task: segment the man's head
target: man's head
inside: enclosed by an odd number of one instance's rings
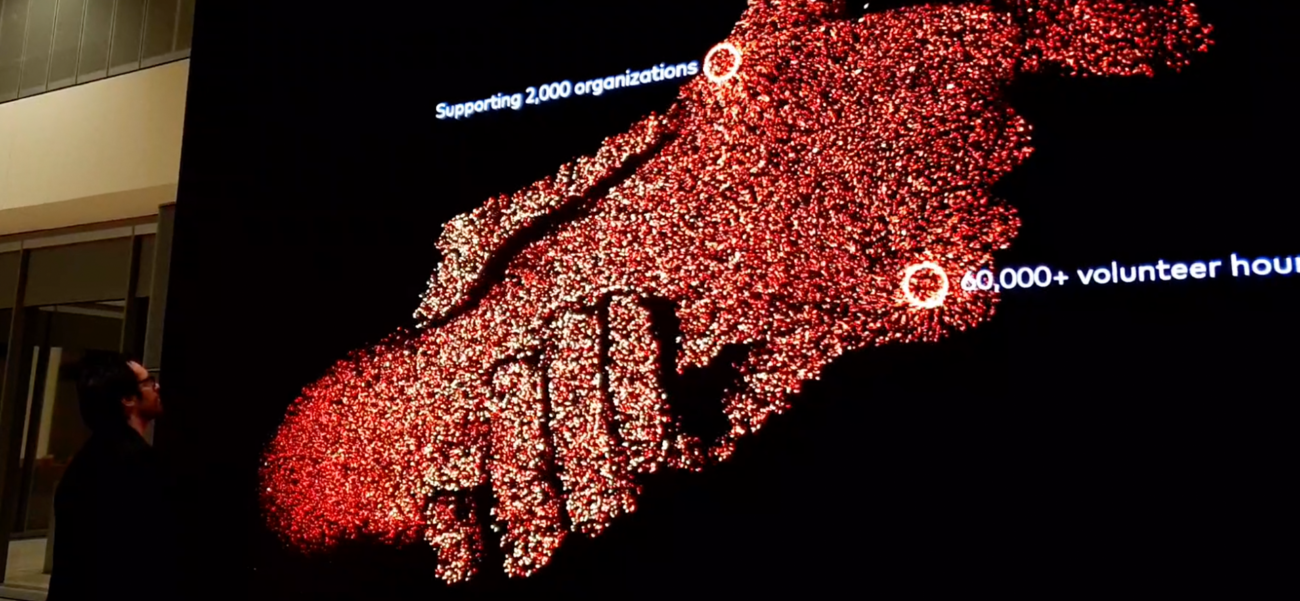
[[[116,353],[98,353],[87,356],[82,362],[78,382],[78,389],[82,419],[91,430],[100,431],[117,425],[133,423],[147,424],[163,413],[157,382],[140,364],[123,355]]]

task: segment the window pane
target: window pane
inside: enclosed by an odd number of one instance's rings
[[[118,0],[113,29],[111,49],[110,72],[114,73],[137,68],[139,64],[145,0]]]
[[[3,382],[8,356],[8,348],[10,328],[13,313],[12,309],[0,309],[0,382]]]
[[[153,279],[154,252],[156,235],[146,235],[141,237],[141,249],[139,270],[139,274],[137,280],[137,297],[141,298],[150,296]]]
[[[13,308],[16,294],[20,254],[16,252],[0,254],[0,308]]]
[[[173,51],[173,46],[178,6],[178,0],[149,0],[146,21],[143,59],[148,59],[162,57],[169,54]]]
[[[195,0],[180,0],[180,16],[177,34],[176,50],[178,51],[191,49],[195,8]]]
[[[38,427],[27,435],[36,437],[26,516],[23,529],[30,531],[48,528],[54,493],[58,482],[72,457],[90,435],[81,419],[75,387],[78,365],[87,355],[117,351],[120,344],[123,322],[120,305],[103,303],[49,307],[41,311],[48,328],[49,354],[45,372],[35,375],[42,381],[41,392],[39,417],[33,421]]]
[[[111,28],[114,0],[85,0],[88,2],[82,39],[80,64],[78,74],[78,80],[83,81],[105,76],[107,70],[109,37]]]
[[[52,89],[73,83],[76,75],[78,50],[82,29],[85,0],[58,0],[58,12],[54,36],[54,46],[50,61],[49,78],[49,88]]]
[[[108,240],[41,249],[31,251],[25,301],[26,307],[96,301],[125,298],[129,273],[131,246],[131,238]]]
[[[17,97],[21,74],[21,61],[29,0],[3,0],[0,10],[0,100],[7,100]]]
[[[13,313],[12,309],[0,309],[0,379],[4,378],[3,377],[7,355],[8,340],[10,331],[10,327]]]
[[[25,37],[25,44],[20,95],[26,95],[45,91],[47,71],[49,64],[49,57],[58,0],[29,0],[28,21]]]

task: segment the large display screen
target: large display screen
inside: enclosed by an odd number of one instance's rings
[[[1110,589],[1134,578],[1155,589],[1225,581],[1252,529],[1267,527],[1279,452],[1271,448],[1295,358],[1300,250],[1289,186],[1293,117],[1280,86],[1293,75],[1292,50],[1271,43],[1266,8],[1227,2],[1092,0],[907,1],[737,0],[724,2],[528,3],[457,7],[435,15],[313,15],[292,38],[313,61],[273,74],[227,40],[197,47],[178,229],[176,314],[167,324],[180,407],[173,447],[209,471],[238,509],[226,520],[241,542],[237,569],[252,568],[251,590],[268,598],[424,598],[441,594],[576,593],[653,597],[673,594],[882,593],[902,584],[976,591],[1054,583],[1047,590]],[[224,352],[249,367],[248,422],[223,431],[208,420],[228,409],[203,382]],[[252,235],[218,258],[204,245],[234,227]],[[224,87],[254,72],[271,93],[244,98]],[[214,281],[250,291],[213,314]]]

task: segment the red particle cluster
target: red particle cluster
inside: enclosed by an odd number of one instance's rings
[[[525,577],[546,564],[569,531],[595,535],[635,508],[642,475],[666,468],[697,469],[730,456],[738,439],[757,430],[830,361],[846,351],[893,342],[931,341],[990,319],[997,296],[948,286],[947,276],[990,265],[993,253],[1008,246],[1019,224],[1012,210],[990,198],[990,186],[1029,155],[1029,126],[1003,101],[1003,91],[1017,74],[1132,75],[1179,67],[1208,45],[1209,29],[1186,1],[1154,6],[1113,1],[1028,0],[905,8],[845,20],[840,1],[752,0],[745,15],[664,116],[652,116],[526,190],[497,198],[447,224],[439,246],[445,257],[417,314],[421,325],[337,364],[294,403],[264,457],[262,495],[270,527],[304,550],[324,550],[343,538],[376,537],[398,544],[424,539],[438,551],[438,576],[454,583],[471,577],[481,562],[486,526],[498,532],[508,574]],[[682,329],[677,370],[708,364],[727,344],[749,344],[738,384],[721,401],[731,429],[718,440],[703,440],[683,430],[662,389],[650,300],[674,307]],[[491,489],[490,523],[481,525],[471,492]]]

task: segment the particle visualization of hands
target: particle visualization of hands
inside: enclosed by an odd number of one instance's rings
[[[496,198],[447,224],[439,244],[444,258],[416,315],[421,325],[340,362],[293,403],[263,459],[262,497],[269,526],[291,544],[306,551],[324,551],[342,539],[370,537],[401,545],[422,539],[437,550],[437,575],[450,583],[470,579],[480,566],[485,540],[501,545],[509,575],[528,576],[546,564],[571,531],[594,536],[634,509],[645,475],[664,469],[699,469],[728,458],[741,438],[756,431],[831,360],[848,351],[885,343],[931,341],[990,319],[997,295],[950,287],[949,277],[991,264],[992,253],[1008,246],[1019,226],[1013,210],[990,198],[992,184],[1030,154],[1029,126],[1006,105],[1002,91],[1020,73],[1057,73],[1080,76],[1143,75],[1179,68],[1208,47],[1210,30],[1190,3],[1174,0],[1158,5],[1106,0],[1012,0],[912,7],[844,19],[842,0],[753,0],[730,36],[707,54],[702,74],[684,85],[677,103],[522,191]],[[717,405],[729,427],[715,438],[688,431],[662,385],[673,372],[706,365],[731,344],[746,349],[737,380]],[[664,342],[663,306],[681,334]],[[475,497],[495,500],[485,512],[474,506]]]

